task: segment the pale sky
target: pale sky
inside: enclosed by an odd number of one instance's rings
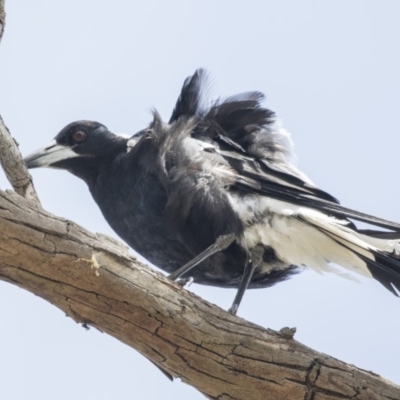
[[[7,24],[0,50],[0,111],[24,155],[49,142],[67,123],[81,119],[99,120],[112,131],[133,134],[146,126],[150,119],[150,109],[155,106],[167,120],[184,79],[199,67],[207,67],[213,79],[212,92],[217,96],[252,90],[265,91],[268,107],[276,111],[295,142],[299,166],[321,188],[339,198],[344,205],[400,223],[399,157],[400,141],[400,84],[399,25],[400,3],[396,1],[330,0],[165,1],[91,0],[14,0],[6,2]],[[150,363],[136,352],[112,338],[93,329],[87,332],[56,308],[32,294],[0,281],[0,398],[10,400],[87,400],[126,399],[201,400],[203,396],[178,380],[172,384]],[[400,385],[399,300],[376,281],[360,278],[358,283],[329,274],[321,276],[311,271],[306,271],[289,281],[269,289],[247,291],[239,311],[239,316],[267,328],[297,327],[296,339],[317,350],[376,373]],[[33,171],[34,181],[44,209],[72,220],[90,230],[115,236],[104,220],[83,182],[65,172],[44,169]],[[189,289],[226,310],[231,304],[236,291],[192,285]],[[9,188],[4,176],[0,171],[0,189]]]

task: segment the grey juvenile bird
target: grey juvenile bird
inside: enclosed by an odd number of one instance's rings
[[[113,134],[101,123],[89,121],[73,122],[65,127],[49,145],[25,158],[28,168],[49,167],[65,169],[84,180],[107,221],[117,234],[135,250],[151,262],[169,273],[172,279],[192,277],[196,283],[224,287],[237,287],[238,291],[230,311],[235,314],[246,288],[267,287],[291,277],[302,265],[318,271],[338,271],[334,264],[361,275],[374,278],[397,296],[400,289],[400,225],[343,207],[332,196],[316,187],[293,163],[290,137],[277,121],[274,113],[260,104],[264,97],[260,92],[248,92],[207,104],[202,96],[206,82],[205,70],[199,70],[186,80],[169,122],[164,122],[156,112],[149,127],[128,138]],[[362,221],[386,230],[360,230],[351,220]]]

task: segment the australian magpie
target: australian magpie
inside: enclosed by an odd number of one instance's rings
[[[117,234],[135,250],[151,262],[169,273],[172,279],[192,277],[196,283],[239,288],[230,311],[235,314],[246,288],[267,287],[291,277],[303,266],[319,271],[338,271],[336,265],[365,276],[374,278],[397,296],[400,289],[400,224],[385,220],[341,206],[335,198],[318,188],[293,164],[290,136],[280,125],[273,112],[261,105],[264,95],[258,92],[249,92],[208,103],[203,94],[207,79],[205,71],[200,69],[186,79],[168,124],[155,111],[149,127],[128,138],[113,134],[101,123],[83,120],[66,125],[50,144],[25,158],[28,168],[51,167],[64,169],[84,180],[107,221]],[[354,219],[385,230],[361,230],[356,227]]]

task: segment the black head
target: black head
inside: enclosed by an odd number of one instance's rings
[[[91,175],[102,165],[108,161],[114,159],[118,154],[126,152],[128,139],[111,133],[105,126],[97,122],[84,120],[71,123],[61,130],[55,138],[46,146],[27,156],[24,160],[28,168],[47,167],[64,169],[86,180]]]

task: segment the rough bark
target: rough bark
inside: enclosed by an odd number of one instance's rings
[[[11,136],[8,129],[4,123],[2,118],[0,115],[0,162],[7,177],[12,186],[17,193],[27,199],[34,200],[39,204],[39,198],[38,198],[33,185],[32,179],[25,166],[22,160],[22,157],[18,149],[18,144]]]

